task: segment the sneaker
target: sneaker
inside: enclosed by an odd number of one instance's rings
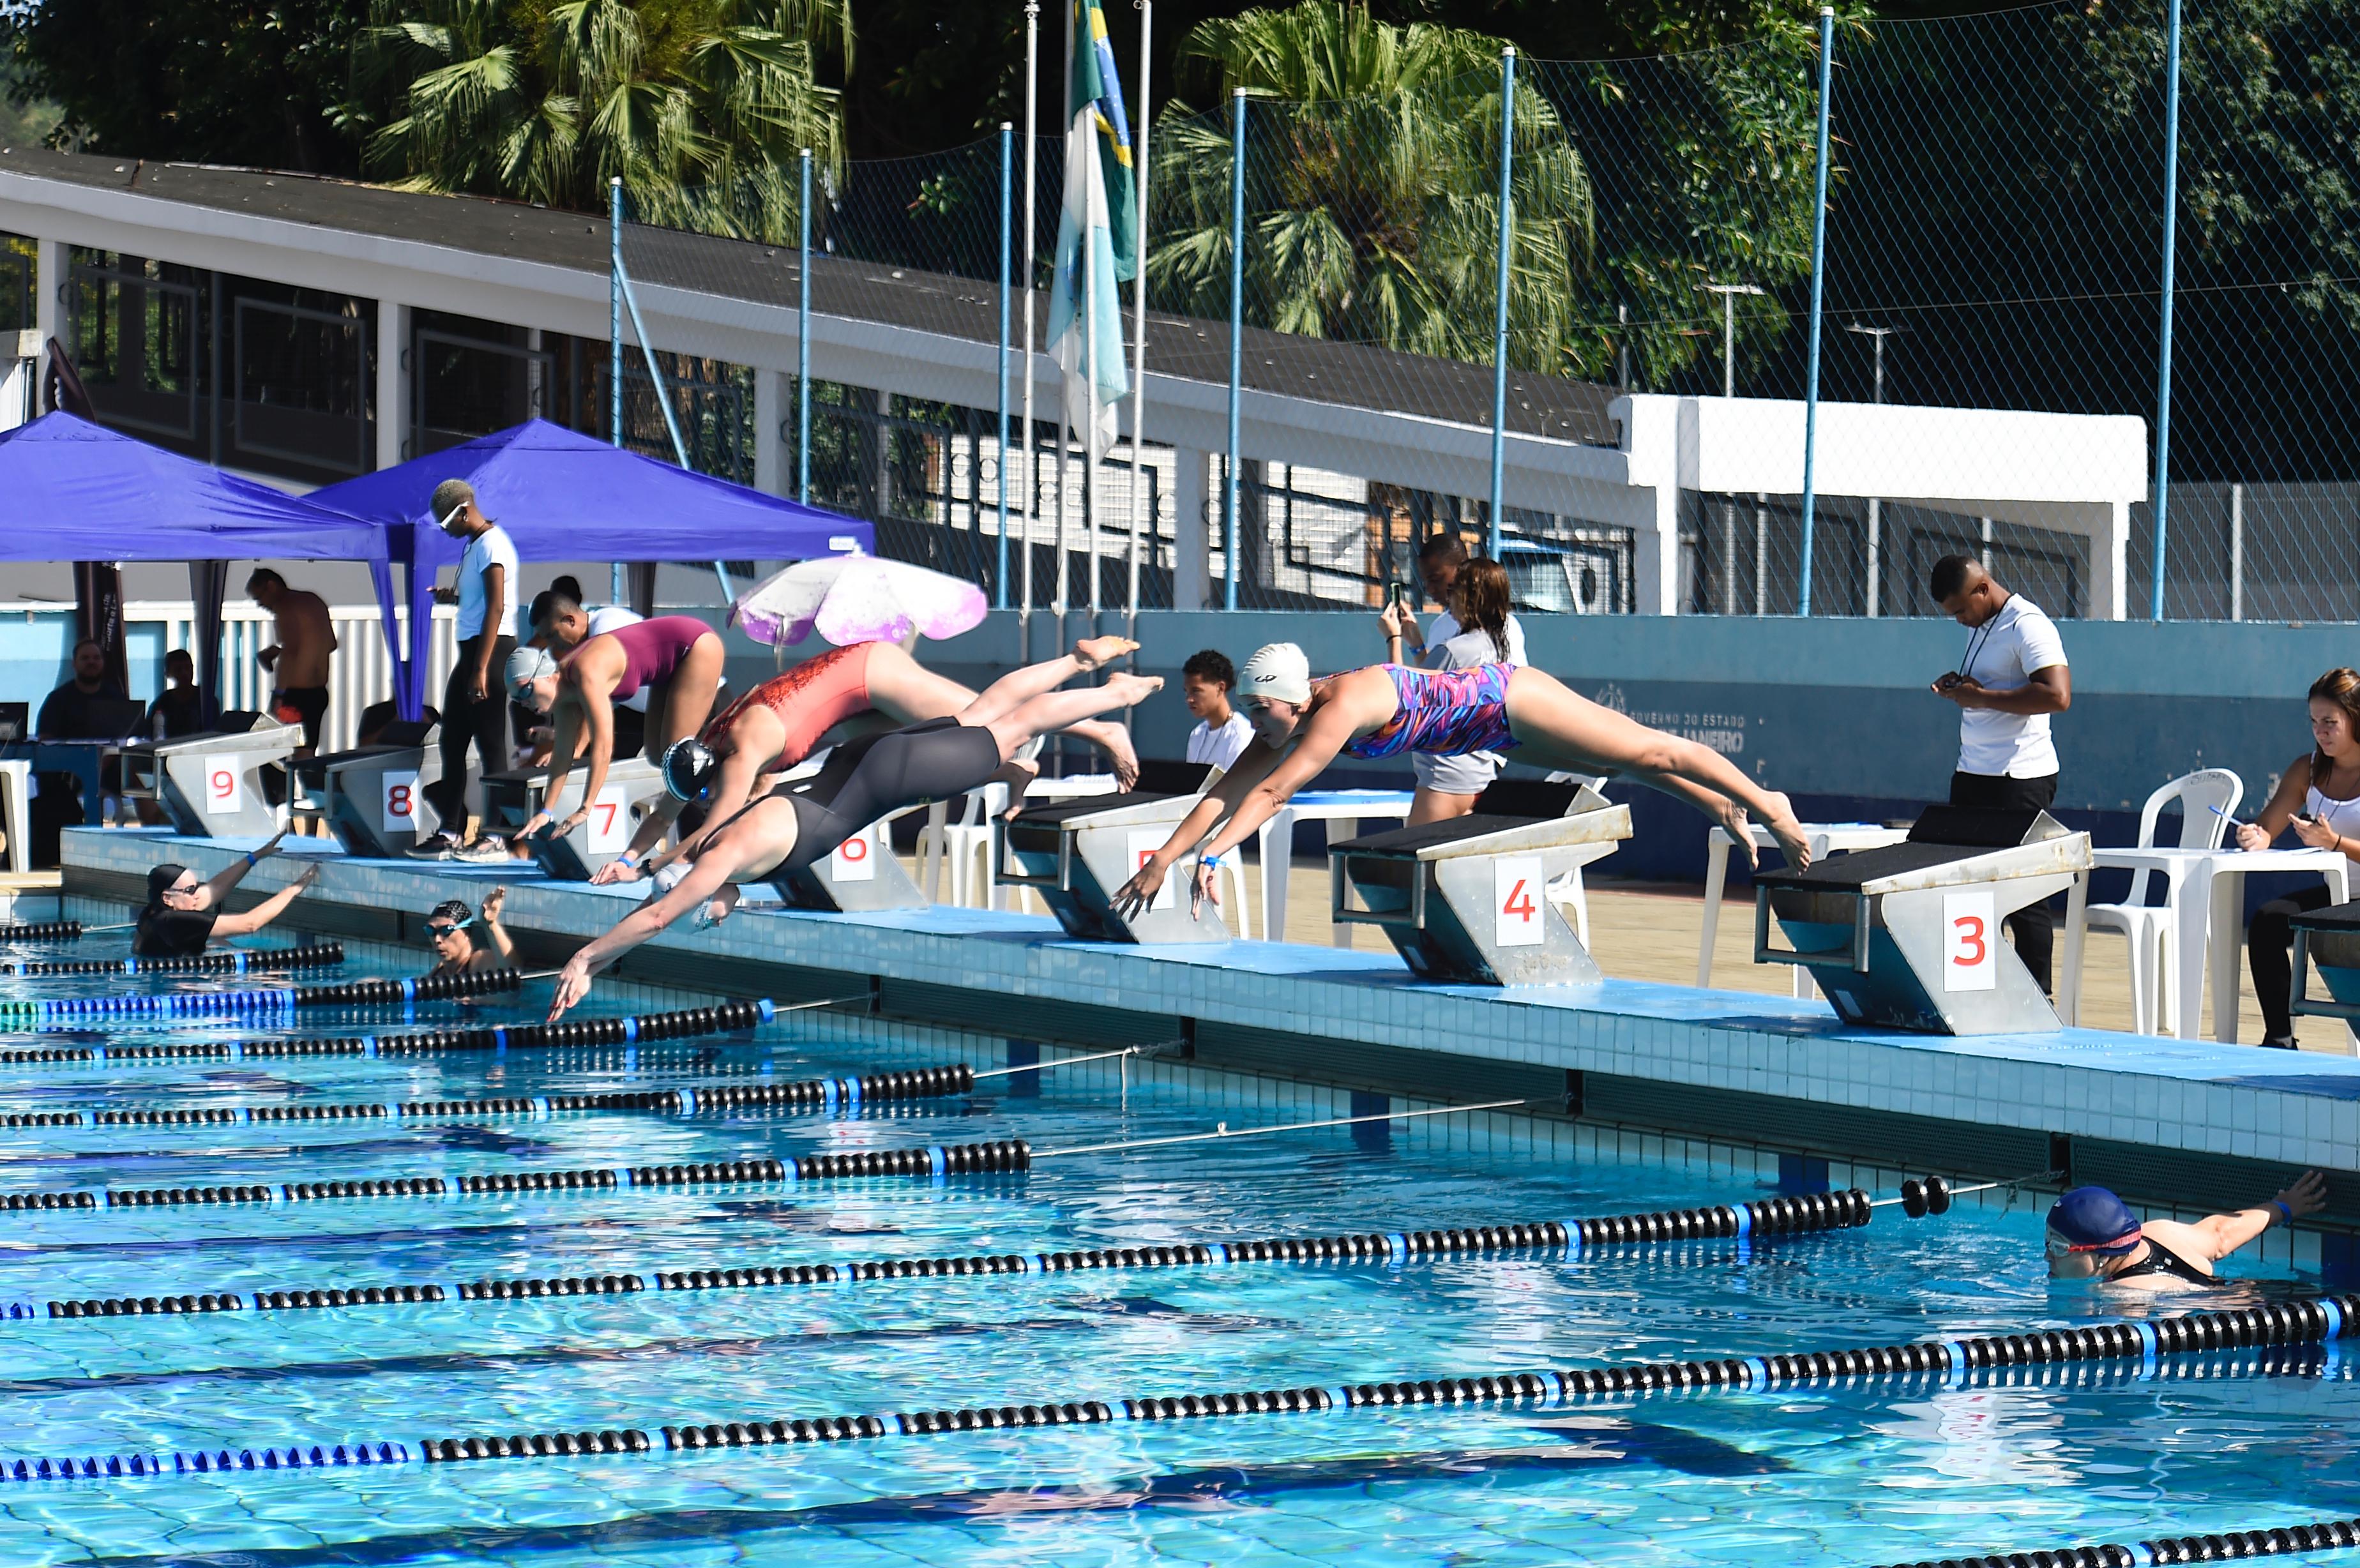
[[[487,833],[455,852],[453,858],[469,864],[503,864],[512,858],[507,839]]]
[[[450,860],[457,857],[459,847],[457,840],[447,832],[438,831],[404,852],[409,857],[425,860]]]

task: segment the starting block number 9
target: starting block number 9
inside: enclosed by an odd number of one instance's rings
[[[1539,857],[1505,857],[1495,862],[1495,942],[1502,947],[1544,945],[1545,940],[1546,876]]]
[[[1134,875],[1142,868],[1167,840],[1169,833],[1162,830],[1132,831],[1127,838],[1128,857]],[[1192,859],[1185,872],[1175,866],[1174,875],[1167,876],[1148,908],[1152,910],[1169,910],[1176,908],[1176,886],[1185,876],[1196,876],[1196,865]]]
[[[877,874],[877,843],[869,832],[865,832],[838,844],[831,855],[830,876],[833,880],[840,882],[875,880]]]
[[[207,814],[234,814],[243,811],[246,803],[240,759],[235,755],[208,757],[205,762],[204,808]]]
[[[381,776],[383,793],[381,807],[382,831],[390,833],[417,832],[417,800],[419,774],[415,771],[387,772]]]
[[[1944,990],[1951,992],[1994,990],[1997,983],[1997,947],[2001,939],[1994,893],[1988,889],[1944,895],[1943,904],[1944,941]]]

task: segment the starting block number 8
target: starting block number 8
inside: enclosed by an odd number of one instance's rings
[[[1944,990],[1951,992],[1994,990],[1997,984],[1996,950],[2000,938],[1994,892],[1986,889],[1943,896],[1944,948]]]
[[[1495,862],[1495,942],[1500,947],[1533,946],[1545,944],[1546,876],[1539,857],[1505,857]]]
[[[234,814],[245,809],[243,779],[239,758],[235,755],[208,757],[205,762],[204,808],[207,814]]]
[[[381,814],[382,831],[388,833],[416,833],[418,773],[414,771],[387,772],[381,776],[383,793]]]

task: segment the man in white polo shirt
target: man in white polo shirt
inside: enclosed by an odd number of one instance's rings
[[[1933,564],[1928,589],[1947,614],[1969,629],[1967,648],[1959,669],[1934,681],[1932,690],[1961,708],[1960,755],[1950,789],[1952,806],[1991,810],[2047,810],[2055,800],[2060,765],[2050,732],[2050,715],[2068,710],[2071,700],[2070,670],[2059,632],[2049,617],[2023,595],[2008,592],[1972,556],[1949,555]],[[2045,990],[2049,990],[2055,917],[2044,901],[2008,918],[2018,955]]]

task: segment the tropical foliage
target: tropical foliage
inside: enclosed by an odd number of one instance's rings
[[[814,65],[823,49],[848,67],[854,44],[848,0],[377,0],[356,52],[356,96],[344,121],[363,140],[370,166],[408,190],[493,194],[574,209],[603,208],[609,179],[622,178],[638,218],[776,241],[794,231],[801,149],[832,170],[844,157],[837,93],[818,83]]]

